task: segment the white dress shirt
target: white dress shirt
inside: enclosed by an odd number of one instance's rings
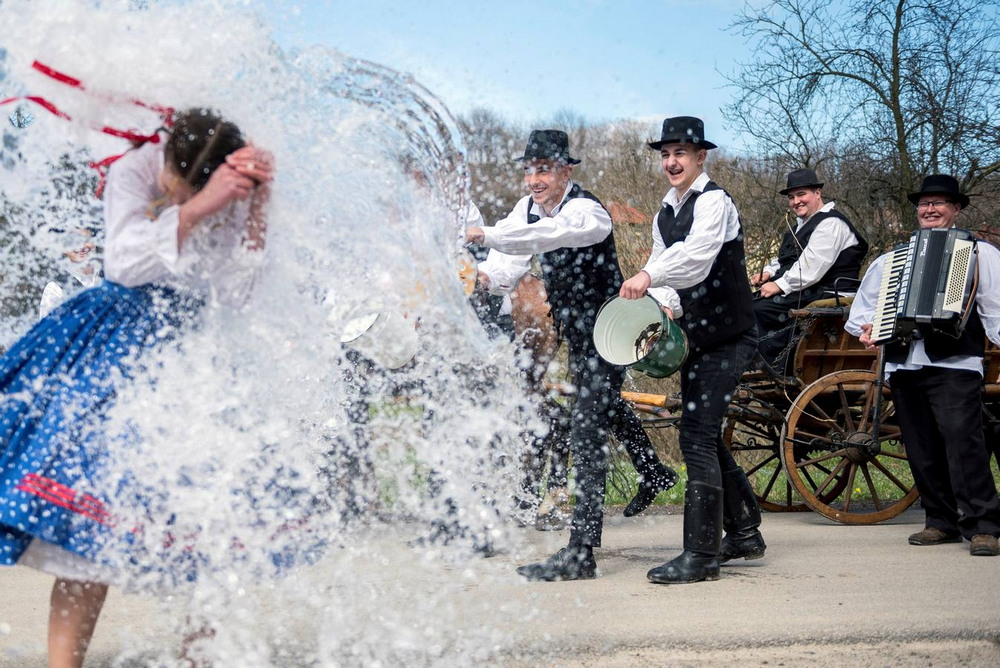
[[[838,217],[829,217],[821,222],[812,233],[807,244],[796,262],[792,264],[784,275],[774,281],[784,294],[800,291],[817,283],[833,265],[843,250],[859,244],[859,240],[844,220]],[[776,258],[763,270],[773,277],[781,267]],[[829,212],[835,207],[835,202],[830,201],[814,214]],[[796,234],[810,219],[797,218]]]
[[[979,284],[976,299],[977,309],[988,338],[1000,346],[1000,250],[980,240],[977,244],[978,254]],[[884,266],[888,254],[884,254],[874,261],[867,270],[851,307],[849,319],[844,329],[854,336],[862,334],[861,325],[873,323]],[[910,343],[906,361],[901,364],[886,362],[886,375],[899,370],[915,370],[925,366],[968,370],[983,374],[983,358],[979,356],[954,355],[937,361],[930,360],[926,353],[923,339],[918,339]]]
[[[731,198],[721,189],[704,193],[704,189],[711,180],[708,174],[703,172],[695,180],[682,197],[678,199],[676,188],[671,188],[663,199],[664,206],[670,206],[676,215],[694,192],[700,193],[694,205],[694,218],[689,232],[685,238],[666,248],[657,223],[658,213],[653,216],[652,225],[653,246],[650,257],[643,269],[650,276],[651,282],[650,292],[660,303],[675,309],[675,316],[679,314],[679,299],[676,294],[677,289],[693,287],[706,279],[723,244],[736,238],[740,230],[738,211]]]
[[[235,202],[226,210],[201,222],[182,247],[178,247],[179,206],[168,204],[151,211],[151,205],[164,197],[158,186],[158,176],[164,165],[164,144],[147,143],[129,152],[110,167],[105,198],[105,234],[104,271],[106,279],[128,287],[157,284],[196,290],[225,303],[242,303],[248,296],[264,254],[243,248],[242,240],[249,216],[250,200]]]
[[[571,181],[563,194],[563,201],[547,216],[529,195],[521,198],[508,216],[492,227],[483,227],[484,245],[491,250],[486,260],[478,266],[490,279],[491,290],[499,294],[513,290],[519,280],[530,270],[532,255],[562,248],[587,247],[602,241],[612,234],[612,221],[607,211],[595,201],[582,197],[564,200],[574,185]],[[531,224],[526,223],[528,212],[541,216],[538,221]]]

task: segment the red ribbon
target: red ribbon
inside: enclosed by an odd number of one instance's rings
[[[37,96],[21,96],[17,97],[12,97],[0,100],[0,106],[17,101],[24,100],[34,102],[56,116],[63,118],[67,120],[71,120],[70,116],[60,110],[53,104],[44,98]]]
[[[106,185],[107,173],[110,165],[125,155],[125,152],[117,155],[109,156],[101,160],[88,163],[88,167],[97,170],[99,177],[99,181],[97,189],[95,191],[95,197],[99,199],[102,195]],[[160,138],[156,137],[157,142]]]
[[[157,132],[147,135],[132,129],[121,129],[108,126],[103,126],[95,129],[102,133],[128,140],[137,146],[147,142],[157,143],[161,140]],[[80,80],[52,68],[36,60],[32,64],[33,69],[59,82],[82,91],[89,92]],[[45,98],[38,96],[18,96],[0,100],[0,106],[23,100],[33,102],[54,115],[65,120],[73,120],[70,116]],[[173,127],[173,108],[161,105],[147,103],[138,99],[129,97],[124,100],[131,104],[156,112],[161,118],[166,127]],[[89,163],[89,167],[96,169],[100,175],[96,196],[100,198],[105,185],[107,170],[112,163],[125,154],[113,155],[98,161]],[[100,94],[100,96],[113,102],[119,101],[112,95]]]
[[[71,87],[78,88],[83,91],[87,91],[81,81],[66,74],[58,71],[36,60],[32,64],[32,68],[47,76]],[[126,102],[148,109],[157,113],[164,119],[168,126],[172,126],[172,122],[173,108],[160,105],[147,103],[138,99],[129,97]],[[106,128],[101,131],[106,131]]]
[[[48,66],[37,61],[32,62],[32,67],[38,71],[54,79],[72,87],[77,87],[83,89],[82,82],[63,73],[59,72]]]

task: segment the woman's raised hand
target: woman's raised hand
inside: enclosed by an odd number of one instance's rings
[[[250,178],[261,184],[269,183],[273,179],[274,165],[273,157],[269,152],[250,144],[226,156],[226,163],[242,175]]]
[[[225,162],[213,172],[205,186],[181,206],[178,234],[178,245],[182,246],[191,232],[202,220],[217,213],[237,200],[244,200],[253,195],[251,228],[250,241],[259,238],[253,245],[262,245],[263,225],[262,209],[267,200],[274,170],[271,154],[252,145],[248,145],[228,155]]]

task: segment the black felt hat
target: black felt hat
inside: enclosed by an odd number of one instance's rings
[[[965,194],[961,193],[957,179],[948,175],[936,174],[924,178],[919,191],[908,194],[908,198],[912,203],[916,204],[922,195],[933,195],[937,194],[946,195],[958,203],[963,208],[969,205],[970,199]]]
[[[648,143],[649,147],[654,150],[658,150],[664,145],[678,143],[689,143],[706,150],[717,148],[715,144],[706,140],[704,136],[704,124],[700,118],[685,116],[664,119],[663,123],[660,141]]]
[[[549,130],[533,130],[530,134],[523,156],[514,159],[521,161],[528,161],[536,159],[546,159],[560,161],[569,164],[577,164],[581,161],[569,156],[568,137],[564,131],[548,129]]]
[[[780,191],[780,194],[787,195],[790,191],[801,188],[822,188],[824,183],[819,180],[814,170],[802,168],[793,171],[788,174],[786,188]]]

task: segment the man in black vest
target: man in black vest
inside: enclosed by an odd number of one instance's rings
[[[690,352],[680,370],[682,412],[679,430],[680,447],[689,473],[684,506],[684,551],[679,557],[649,571],[648,577],[653,583],[674,584],[718,579],[721,563],[735,558],[754,559],[763,556],[766,546],[758,529],[761,517],[755,494],[746,476],[723,443],[721,425],[732,396],[756,349],[757,338],[746,266],[740,218],[733,200],[702,171],[709,150],[717,147],[705,139],[702,120],[685,116],[665,119],[660,140],[648,146],[660,152],[663,170],[672,186],[653,222],[653,251],[644,268],[621,286],[620,296],[638,300],[651,288],[666,286],[678,292],[682,312],[672,314],[688,337]]]
[[[1000,251],[981,240],[977,245],[979,280],[975,309],[959,339],[927,330],[911,341],[885,345],[886,370],[910,466],[925,514],[925,528],[909,537],[909,544],[922,546],[961,542],[963,537],[970,540],[970,553],[975,556],[994,556],[1000,553],[1000,503],[990,468],[988,452],[983,433],[981,391],[983,379],[983,361],[986,336],[1000,346]],[[907,196],[916,205],[919,225],[925,229],[951,229],[960,210],[969,204],[969,197],[960,192],[957,180],[944,174],[925,177],[920,190]],[[868,269],[857,294],[845,329],[871,349],[872,325],[887,255],[880,256]]]
[[[674,486],[678,475],[660,462],[637,417],[619,395],[625,369],[605,363],[594,347],[593,334],[597,313],[606,300],[615,295],[621,280],[610,215],[596,197],[571,180],[573,166],[580,161],[569,156],[567,133],[556,130],[532,131],[523,156],[524,182],[531,194],[521,199],[509,216],[492,227],[467,229],[466,240],[502,252],[510,261],[506,270],[494,265],[491,275],[482,274],[479,279],[494,290],[510,291],[530,267],[532,256],[537,254],[556,326],[568,346],[570,371],[576,388],[571,427],[573,463],[576,474],[575,501],[569,545],[545,561],[518,568],[519,573],[532,580],[570,580],[596,577],[593,549],[601,544],[607,463],[607,436],[613,433],[626,449],[641,478],[639,491],[625,512],[632,515],[646,509],[658,492]]]
[[[823,184],[812,169],[797,169],[788,174],[786,188],[779,193],[788,197],[788,206],[797,216],[797,227],[785,233],[777,258],[751,279],[751,284],[760,286],[754,309],[759,335],[758,349],[766,362],[782,370],[784,358],[781,354],[790,343],[795,324],[789,316],[789,309],[802,307],[815,300],[838,293],[854,292],[863,260],[869,248],[868,243],[844,214],[836,209],[833,202],[824,204],[822,197]]]

